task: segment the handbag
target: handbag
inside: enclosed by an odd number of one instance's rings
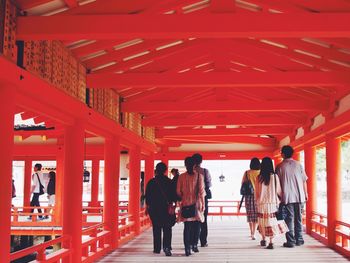
[[[45,193],[44,189],[44,186],[42,185],[38,174],[36,173],[39,183],[39,195],[43,195]]]
[[[212,194],[210,188],[208,187],[207,186],[208,183],[206,179],[206,174],[207,170],[205,168],[203,169],[204,173],[205,189],[206,194],[205,198],[208,199],[212,199]]]
[[[244,196],[247,195],[254,195],[254,188],[250,180],[248,179],[247,172],[245,172],[245,175],[246,179],[242,184],[240,190],[240,194]]]
[[[284,204],[282,203],[280,203],[276,212],[275,213],[276,219],[279,220],[284,220],[286,217],[286,208]],[[277,185],[276,174],[275,177],[275,189],[277,189]]]
[[[191,218],[196,216],[196,211],[197,211],[196,207],[196,203],[188,206],[183,206],[181,209],[181,216],[184,218]]]

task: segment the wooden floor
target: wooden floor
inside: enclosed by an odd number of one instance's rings
[[[182,238],[183,224],[177,224],[173,229],[173,238],[172,242],[173,252],[173,257],[165,257],[163,253],[159,254],[153,254],[152,231],[148,230],[137,238],[111,253],[107,255],[98,262],[196,262],[280,262],[286,263],[291,262],[305,263],[312,262],[322,262],[326,263],[343,262],[349,262],[347,259],[325,246],[309,236],[305,236],[305,245],[301,247],[289,248],[282,247],[284,240],[284,236],[279,236],[274,242],[275,250],[268,250],[259,246],[259,237],[255,241],[250,239],[248,235],[248,227],[243,218],[232,217],[230,218],[226,217],[221,219],[217,217],[209,219],[209,235],[208,242],[209,246],[205,248],[201,248],[199,253],[193,254],[189,257],[185,257]]]

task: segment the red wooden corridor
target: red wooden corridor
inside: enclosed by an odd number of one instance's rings
[[[350,132],[350,2],[346,0],[144,0],[0,0],[0,173],[1,179],[0,262],[8,262],[18,256],[10,252],[10,234],[24,235],[26,226],[56,227],[61,237],[31,250],[39,252],[37,260],[52,262],[91,262],[138,235],[149,226],[149,219],[145,217],[139,201],[141,161],[144,165],[145,183],[153,176],[155,159],[168,163],[172,160],[181,160],[195,152],[201,152],[205,160],[248,160],[252,157],[271,156],[277,164],[280,160],[279,147],[289,144],[295,148],[297,159],[303,152],[305,167],[308,177],[309,199],[306,205],[306,232],[342,254],[349,256],[349,218],[341,217],[342,190],[341,142],[348,140]],[[38,215],[33,213],[32,222],[24,222],[21,218],[29,215],[32,164],[34,160],[56,161],[57,184],[56,203],[49,221],[35,221]],[[320,147],[326,147],[327,171],[327,215],[318,215],[317,206],[316,150]],[[11,208],[12,161],[14,161],[24,161],[23,206]],[[83,207],[83,161],[92,161],[91,201]],[[129,179],[128,209],[121,209],[119,187],[122,179]],[[103,159],[103,200],[98,200],[100,163]],[[52,243],[60,243],[62,248],[47,256],[43,252]],[[90,224],[87,214],[98,217],[99,224]],[[124,160],[127,164],[127,174],[124,178]]]

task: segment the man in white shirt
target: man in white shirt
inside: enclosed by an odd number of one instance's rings
[[[42,172],[41,173],[42,166],[40,163],[36,163],[34,167],[34,172],[32,176],[32,180],[31,193],[33,194],[32,199],[30,205],[31,206],[33,207],[40,207],[39,197],[43,194],[43,182],[44,180]],[[40,208],[38,208],[39,218],[39,219],[43,219],[43,216],[41,215],[42,211]],[[32,214],[34,212],[34,208],[31,211]],[[28,218],[31,219],[31,216]]]

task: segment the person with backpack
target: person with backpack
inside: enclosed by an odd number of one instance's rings
[[[40,207],[39,196],[45,193],[43,184],[44,180],[43,175],[41,171],[42,167],[42,164],[38,163],[36,163],[34,167],[34,173],[32,176],[32,188],[31,186],[32,198],[30,204],[33,207]],[[38,208],[39,218],[39,219],[43,219],[43,216],[41,215],[42,211],[40,208]],[[31,208],[31,213],[33,213],[35,208]],[[27,219],[31,220],[32,216],[30,215]]]
[[[258,176],[260,172],[260,162],[258,158],[255,157],[250,160],[250,170],[245,171],[242,180],[241,192],[242,196],[242,200],[245,199],[245,205],[247,217],[247,221],[249,224],[251,240],[256,240],[255,234],[257,226],[258,219],[257,218],[257,210],[254,191],[255,189],[255,183]]]

